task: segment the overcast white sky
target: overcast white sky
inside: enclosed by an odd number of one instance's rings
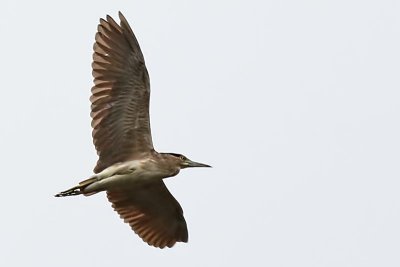
[[[267,1],[43,1],[2,0],[0,4],[1,93],[0,118],[2,123],[0,134],[1,182],[0,266],[157,266],[305,266],[400,266],[400,144],[399,107],[400,93],[400,1],[303,1],[293,0]],[[154,144],[158,151],[183,153],[192,159],[213,165],[214,169],[189,169],[166,181],[170,190],[183,206],[189,229],[189,243],[162,250],[150,247],[139,239],[111,208],[104,195],[56,199],[52,195],[91,175],[97,158],[91,139],[90,116],[91,56],[98,19],[108,14],[116,18],[118,9],[123,12],[135,31],[144,53],[152,84],[151,119]]]

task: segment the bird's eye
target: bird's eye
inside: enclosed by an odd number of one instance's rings
[[[181,155],[180,156],[181,161],[182,160],[186,160],[185,156]]]

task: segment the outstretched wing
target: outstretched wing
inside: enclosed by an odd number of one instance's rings
[[[119,17],[121,21],[119,26],[109,15],[105,19],[100,19],[95,39],[92,68],[93,68],[94,85],[92,89],[91,104],[91,112],[93,132],[92,133],[93,139],[99,158],[94,170],[95,174],[115,163],[137,158],[153,149],[150,126],[149,111],[150,86],[148,73],[145,64],[144,58],[136,38],[126,19],[120,12]]]
[[[163,181],[156,181],[158,182],[147,183],[133,189],[129,189],[116,191],[107,191],[107,196],[113,207],[124,221],[129,224],[134,231],[146,242],[150,245],[161,248],[167,247],[171,247],[177,242],[188,242],[188,234],[186,222],[183,215],[183,211],[180,205],[168,190]]]

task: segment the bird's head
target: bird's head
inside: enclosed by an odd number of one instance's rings
[[[171,160],[176,164],[178,165],[180,169],[182,169],[192,167],[212,167],[209,165],[193,161],[189,159],[185,156],[180,154],[172,153],[167,153],[170,159]]]

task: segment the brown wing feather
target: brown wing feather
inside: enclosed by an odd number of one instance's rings
[[[167,247],[171,247],[177,242],[188,242],[188,233],[186,223],[181,206],[168,190],[163,181],[156,182],[148,183],[135,188],[121,191],[107,191],[107,196],[113,207],[124,221],[129,224],[134,231],[146,242],[150,245],[161,248]]]
[[[149,78],[142,52],[132,30],[123,15],[118,13],[122,24],[118,25],[109,15],[105,20],[101,19],[95,39],[92,68],[93,68],[94,85],[91,98],[92,135],[99,159],[94,170],[96,174],[114,163],[140,157],[143,153],[149,153],[153,148],[150,128],[149,109],[150,86]]]

